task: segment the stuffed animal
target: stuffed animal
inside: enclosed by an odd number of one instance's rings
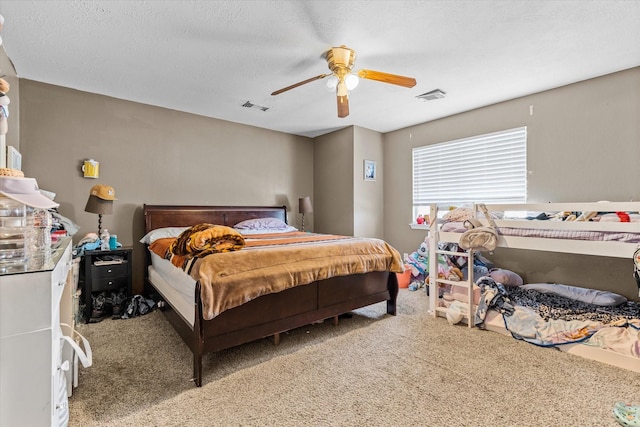
[[[458,268],[454,266],[451,266],[447,272],[445,277],[449,280],[454,281],[459,281],[463,279],[463,272]]]
[[[409,267],[411,271],[411,285],[417,284],[416,289],[423,286],[426,278],[428,275],[428,271],[429,257],[428,259],[429,249],[426,242],[422,242],[417,250],[409,254],[405,262]]]

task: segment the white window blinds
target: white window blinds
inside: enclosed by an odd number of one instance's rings
[[[526,203],[527,170],[526,165],[526,147],[527,131],[526,126],[514,129],[421,147],[413,148],[413,207],[437,203],[456,205],[475,202],[494,203]]]

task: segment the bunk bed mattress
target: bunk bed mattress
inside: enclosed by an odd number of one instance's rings
[[[640,243],[640,233],[632,232],[612,232],[588,230],[571,230],[549,229],[536,229],[499,226],[499,234],[506,236],[560,239],[594,241],[612,241],[630,243]],[[462,233],[468,231],[463,222],[447,222],[442,225],[440,232]]]

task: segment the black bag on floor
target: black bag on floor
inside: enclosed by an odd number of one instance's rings
[[[156,308],[156,303],[151,299],[146,298],[141,295],[134,295],[131,299],[126,309],[120,318],[125,319],[135,317],[146,314],[152,311]]]

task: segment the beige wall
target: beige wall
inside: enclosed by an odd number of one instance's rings
[[[384,211],[384,169],[383,146],[383,135],[374,131],[359,127],[354,127],[353,183],[354,187],[353,210],[354,236],[384,238],[384,223],[383,219]],[[364,181],[364,159],[376,161],[376,181]]]
[[[402,252],[412,252],[425,237],[424,231],[410,229],[408,225],[412,220],[412,191],[411,148],[521,126],[528,126],[528,201],[533,202],[575,202],[605,200],[616,201],[640,200],[640,67],[543,92],[385,134],[384,138],[385,186],[385,239]],[[494,257],[499,266],[512,269],[524,275],[528,281],[555,281],[563,283],[614,289],[627,296],[637,298],[638,292],[632,276],[631,260],[607,259],[569,255],[551,255],[537,252],[497,250]],[[433,101],[433,108],[437,108],[437,101]]]
[[[97,232],[97,216],[83,211],[91,188],[96,183],[110,184],[115,188],[118,200],[114,204],[114,215],[103,216],[103,227],[116,234],[125,246],[133,245],[136,288],[141,290],[144,252],[138,241],[143,231],[142,204],[258,205],[288,205],[290,223],[297,224],[297,197],[313,194],[313,143],[311,139],[121,100],[21,79],[21,146],[25,175],[37,178],[41,188],[55,192],[60,212],[80,225],[80,232],[74,237],[74,242],[88,232]],[[100,162],[100,179],[83,179],[80,169],[82,161],[92,157]]]
[[[383,171],[383,138],[380,133],[356,126],[350,127],[321,136],[314,139],[314,188],[315,232],[382,238],[384,234],[383,209],[384,198],[383,187],[384,176]],[[364,159],[376,161],[377,171],[377,181],[364,181]]]
[[[314,202],[314,231],[321,233],[353,235],[354,231],[353,223],[354,207],[353,201],[354,193],[353,181],[354,145],[354,131],[353,126],[314,138]]]

